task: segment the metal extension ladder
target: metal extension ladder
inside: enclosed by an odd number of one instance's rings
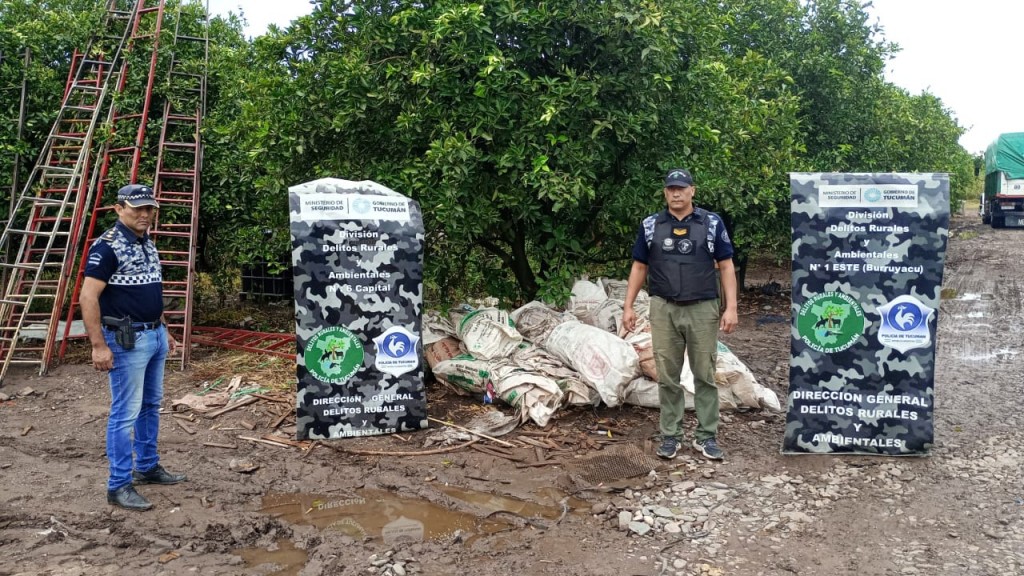
[[[177,358],[182,368],[189,362],[191,349],[193,300],[196,277],[196,252],[199,217],[203,149],[201,135],[201,123],[206,107],[207,74],[209,54],[209,16],[206,10],[194,4],[179,5],[175,26],[175,42],[169,74],[170,88],[164,107],[154,188],[161,210],[150,232],[160,251],[164,278],[165,315],[169,329],[179,344]],[[183,19],[182,9],[189,10],[202,10],[203,22],[200,30],[195,29],[198,18]]]
[[[122,61],[116,91],[118,96],[110,106],[107,120],[108,134],[101,148],[99,169],[93,171],[90,188],[95,191],[91,208],[72,293],[62,334],[59,357],[64,359],[69,341],[76,336],[72,332],[72,323],[80,306],[81,290],[90,247],[97,237],[115,220],[113,216],[116,190],[126,184],[138,182],[144,158],[143,152],[147,145],[147,130],[150,120],[154,86],[156,82],[161,35],[164,20],[165,4],[163,0],[138,0],[125,57]],[[136,81],[129,82],[129,72],[133,64],[142,62],[145,55],[149,56],[144,77],[135,73]],[[51,333],[49,338],[56,339],[56,333]]]
[[[122,10],[118,0],[109,0],[102,33],[93,38],[84,52],[74,58],[62,105],[30,176],[15,203],[15,207],[0,237],[0,254],[12,247],[13,258],[0,263],[7,272],[7,281],[0,294],[0,384],[12,364],[37,365],[41,375],[46,372],[53,354],[53,341],[48,335],[55,334],[71,270],[67,263],[75,252],[80,239],[83,211],[88,202],[87,176],[89,172],[90,151],[114,76],[130,31],[135,11]],[[44,331],[41,340],[22,341],[23,331],[30,326],[37,326]]]

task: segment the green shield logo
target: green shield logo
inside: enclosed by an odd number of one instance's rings
[[[303,355],[307,369],[316,377],[323,382],[331,384],[343,383],[353,376],[363,365],[364,353],[362,343],[356,335],[344,327],[328,327],[319,331],[308,341]]]
[[[860,338],[864,330],[864,313],[859,303],[849,295],[841,292],[827,292],[814,296],[804,303],[798,314],[797,329],[802,341],[809,347],[819,352],[828,353],[840,352],[850,347]]]

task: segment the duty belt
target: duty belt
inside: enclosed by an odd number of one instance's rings
[[[151,322],[133,323],[132,327],[136,332],[141,331],[152,330],[156,329],[162,325],[158,320],[157,322]],[[104,324],[104,327],[109,330],[117,330],[119,327],[115,325],[108,324]]]

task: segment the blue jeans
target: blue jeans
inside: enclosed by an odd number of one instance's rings
[[[128,352],[115,342],[115,332],[104,329],[104,337],[113,354],[113,369],[108,373],[112,399],[106,437],[107,453],[110,469],[108,490],[115,490],[132,482],[133,458],[134,451],[134,469],[141,471],[150,471],[160,462],[157,452],[157,439],[159,428],[159,411],[163,393],[164,364],[168,351],[166,328],[162,325],[155,329],[137,332],[135,347]]]

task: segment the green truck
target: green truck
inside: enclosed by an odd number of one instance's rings
[[[1024,227],[1024,133],[1003,133],[985,151],[985,173],[984,190],[981,198],[980,211],[983,223],[990,224],[993,228],[1012,227]]]

